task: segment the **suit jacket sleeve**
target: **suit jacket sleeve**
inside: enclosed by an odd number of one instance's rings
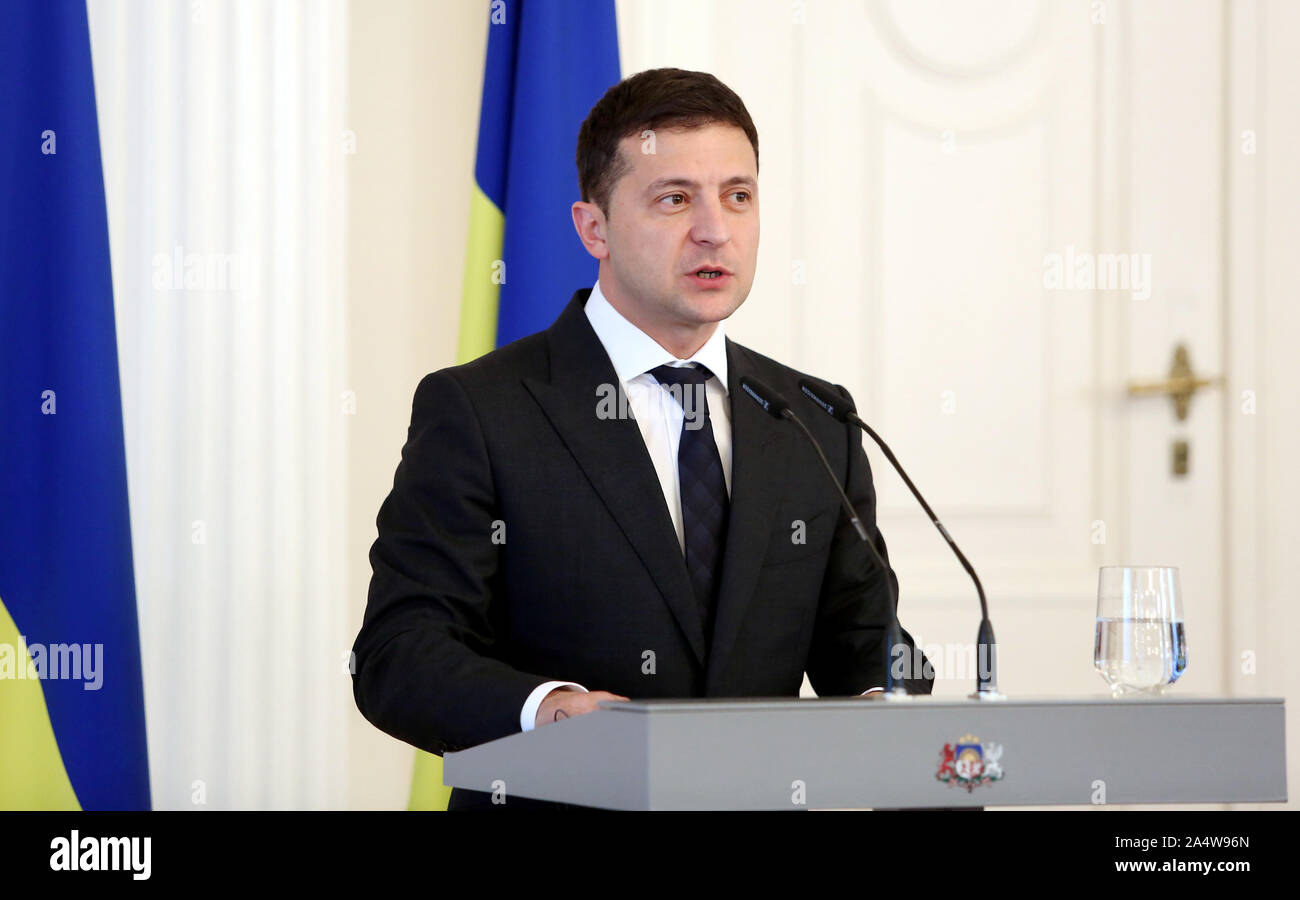
[[[520,711],[531,691],[551,678],[522,672],[494,657],[494,576],[498,570],[500,545],[494,541],[494,524],[499,518],[488,451],[477,415],[467,393],[453,375],[445,370],[426,376],[416,390],[410,427],[391,491],[377,515],[378,537],[369,553],[373,572],[364,620],[354,646],[353,689],[358,708],[371,723],[392,736],[434,753],[466,747],[520,731]]]
[[[891,588],[897,597],[898,582],[891,565],[882,569],[861,541],[847,514],[841,508],[822,587],[807,668],[810,684],[819,696],[855,695],[885,683],[884,633],[890,618]],[[863,438],[857,427],[845,424],[847,467],[844,489],[882,559],[888,564],[886,544],[876,524],[876,498],[870,465],[863,446]],[[933,685],[933,670],[923,656],[911,652],[915,642],[904,629],[902,638],[909,647],[904,685],[909,693],[931,693]],[[837,385],[837,389],[852,402],[847,390]]]

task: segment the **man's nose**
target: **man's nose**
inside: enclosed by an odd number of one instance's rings
[[[726,243],[730,238],[730,232],[721,201],[717,197],[697,203],[693,212],[691,236],[695,242],[719,246]]]

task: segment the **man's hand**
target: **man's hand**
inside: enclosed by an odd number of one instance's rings
[[[601,691],[581,692],[568,687],[560,687],[550,692],[542,701],[535,720],[535,727],[572,717],[597,711],[599,701],[629,701],[628,697]]]

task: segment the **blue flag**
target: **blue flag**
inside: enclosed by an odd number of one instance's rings
[[[151,805],[108,233],[86,7],[82,2],[11,0],[0,7],[0,181],[6,193],[0,214],[0,512],[0,808],[148,809]]]
[[[570,206],[578,197],[576,142],[581,124],[596,101],[621,79],[614,0],[500,0],[491,4],[463,293],[458,362],[464,362],[492,349],[551,326],[575,290],[595,284],[598,266],[579,241],[572,223]]]

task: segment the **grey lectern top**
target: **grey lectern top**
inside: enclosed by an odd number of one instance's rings
[[[1283,698],[1018,698],[993,702],[917,696],[898,703],[847,699],[712,699],[609,702],[596,712],[444,755],[443,777],[446,785],[517,796],[623,810],[771,810],[813,808],[921,808],[974,806],[1262,802],[1286,800],[1285,711]]]

